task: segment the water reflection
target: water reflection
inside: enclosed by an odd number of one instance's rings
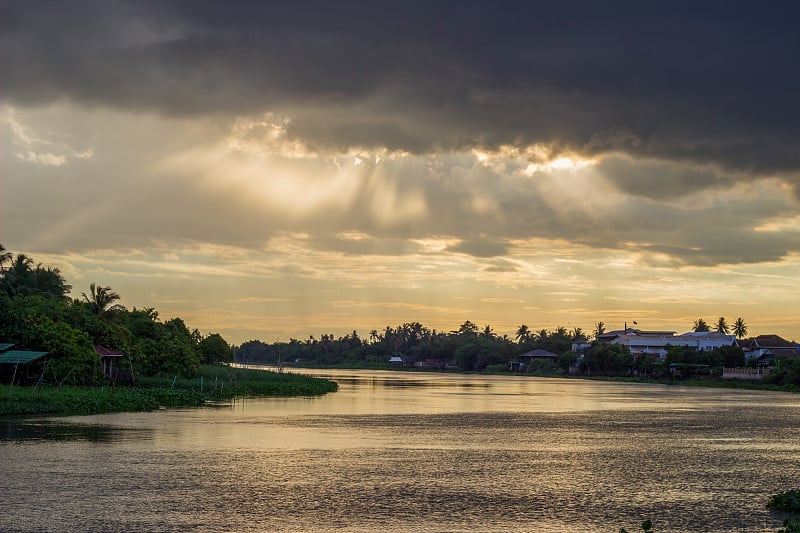
[[[324,372],[340,383],[339,392],[317,398],[281,398],[253,399],[212,409],[171,410],[62,419],[55,424],[95,427],[109,439],[29,440],[21,447],[0,440],[0,493],[4,494],[1,531],[318,531],[322,532],[479,531],[543,532],[632,530],[645,518],[653,519],[660,533],[701,531],[774,532],[780,521],[763,506],[770,493],[795,486],[800,476],[800,396],[754,392],[512,377],[337,371]]]
[[[134,436],[132,430],[105,425],[66,423],[62,423],[50,420],[28,421],[21,419],[0,421],[0,441],[21,443],[31,441],[86,441],[98,443],[130,438]],[[145,431],[135,431],[135,438],[146,438],[149,432]]]

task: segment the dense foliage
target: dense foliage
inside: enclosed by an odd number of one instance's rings
[[[770,497],[767,506],[770,509],[796,514],[800,514],[800,489],[796,489],[794,490],[789,490],[778,493]]]
[[[205,365],[200,368],[197,375],[191,378],[163,377],[142,377],[137,387],[88,387],[43,385],[31,387],[0,386],[0,416],[42,414],[79,415],[109,412],[153,410],[162,406],[169,407],[201,406],[208,401],[218,401],[247,396],[316,396],[337,390],[337,383],[296,374],[280,374],[268,371],[240,369],[217,365]]]
[[[312,335],[305,342],[297,339],[269,344],[256,340],[246,342],[234,350],[238,362],[269,364],[279,364],[296,360],[321,365],[347,364],[352,365],[369,365],[384,364],[392,357],[401,357],[406,364],[425,362],[435,367],[453,366],[466,371],[483,370],[495,364],[507,369],[508,362],[520,354],[535,349],[541,349],[557,354],[568,354],[576,336],[563,327],[551,332],[544,330],[536,334],[529,333],[514,341],[505,336],[497,336],[488,325],[482,329],[470,321],[466,321],[455,331],[443,332],[430,329],[417,322],[401,324],[395,328],[387,327],[381,332],[373,330],[367,339],[362,339],[356,331],[338,338],[324,333],[319,340]],[[573,353],[571,357],[567,355],[553,370],[566,371],[575,358]],[[582,333],[578,332],[579,338],[585,341]]]
[[[295,361],[315,365],[385,366],[390,358],[401,358],[405,366],[421,365],[436,368],[456,368],[466,371],[505,370],[524,353],[539,349],[556,354],[557,360],[537,360],[527,366],[526,371],[541,374],[564,374],[577,367],[583,374],[653,378],[674,378],[670,365],[691,369],[680,374],[681,378],[720,374],[722,367],[743,367],[746,362],[742,350],[735,346],[702,351],[684,347],[668,347],[666,361],[659,361],[652,357],[633,358],[624,346],[595,341],[591,344],[581,328],[532,331],[522,324],[513,338],[497,335],[488,324],[482,328],[470,321],[464,322],[457,330],[446,332],[429,329],[417,321],[370,332],[366,339],[355,332],[339,337],[323,333],[322,337],[269,344],[258,340],[248,341],[233,350],[219,334],[202,335],[197,329],[191,329],[179,318],[161,321],[156,310],[149,308],[128,310],[118,303],[120,296],[110,288],[92,283],[79,299],[68,298],[71,289],[57,269],[44,266],[21,254],[14,257],[0,246],[0,342],[13,342],[21,348],[48,351],[52,356],[43,365],[38,374],[57,384],[90,384],[102,381],[100,359],[95,352],[97,344],[126,354],[123,372],[117,374],[121,381],[133,380],[135,376],[192,376],[204,364],[233,361],[257,364],[282,364]],[[778,363],[778,369],[765,382],[785,387],[800,386],[800,361],[785,360]],[[732,327],[737,335],[746,333],[746,325],[740,317]],[[731,328],[721,316],[716,325],[717,331],[724,332]],[[604,322],[597,322],[593,333],[597,337],[605,332]],[[708,324],[702,319],[695,321],[695,329],[708,330]],[[580,345],[581,359],[571,348]]]
[[[156,311],[148,308],[128,310],[117,302],[121,297],[108,287],[91,284],[87,293],[82,293],[82,299],[72,299],[67,296],[71,289],[57,269],[42,266],[21,254],[15,257],[3,252],[0,256],[0,342],[14,343],[18,348],[50,352],[45,362],[35,364],[35,374],[45,381],[58,384],[87,385],[103,381],[102,368],[95,347],[99,345],[125,354],[123,367],[112,379],[132,382],[135,376],[181,375],[186,376],[195,375],[201,364],[231,361],[234,354],[227,342],[218,334],[202,335],[197,329],[191,330],[179,317],[161,322]]]

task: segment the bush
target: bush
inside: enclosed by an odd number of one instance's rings
[[[800,489],[788,490],[774,495],[768,500],[767,507],[770,509],[791,513],[800,514]]]

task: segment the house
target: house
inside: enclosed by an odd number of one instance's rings
[[[115,375],[114,364],[114,360],[119,361],[124,355],[122,352],[109,349],[99,345],[95,346],[96,353],[100,356],[103,371],[103,376],[108,379],[114,379]],[[118,362],[116,366],[120,366]]]
[[[393,356],[389,358],[389,363],[395,366],[399,366],[403,364],[403,360],[401,357],[397,356]]]
[[[539,349],[536,349],[531,351],[518,355],[517,360],[509,362],[509,369],[512,371],[525,371],[526,368],[532,365],[534,361],[541,360],[546,360],[555,363],[559,357],[558,355],[548,351]]]
[[[796,343],[788,341],[775,334],[769,334],[741,340],[737,340],[736,344],[744,351],[746,359],[764,365],[774,364],[778,357],[800,357],[800,346]]]
[[[30,365],[47,357],[49,352],[23,350],[17,350],[13,349],[15,345],[11,343],[2,343],[0,346],[0,374],[6,382],[6,378],[12,383],[21,379],[30,379],[39,377],[29,375]]]
[[[621,344],[627,347],[631,354],[636,358],[645,356],[656,357],[663,360],[666,356],[666,346],[682,346],[696,349],[701,351],[710,350],[724,346],[730,346],[734,344],[735,336],[714,332],[691,332],[678,335],[670,331],[647,331],[628,329],[627,332],[616,332],[611,336],[607,334],[603,335],[604,341],[613,344]]]
[[[427,358],[421,361],[417,361],[414,363],[414,367],[421,368],[432,368],[442,370],[448,369],[448,366],[452,366],[447,359],[439,358]]]
[[[535,360],[548,360],[552,362],[556,362],[559,356],[558,355],[548,351],[539,349],[536,349],[522,354],[521,353],[518,357],[524,362],[530,363]]]

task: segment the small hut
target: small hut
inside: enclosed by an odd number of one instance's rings
[[[35,369],[31,369],[32,364],[45,358],[50,352],[19,350],[13,349],[15,344],[7,343],[0,343],[0,375],[3,381],[9,380],[12,384],[16,381],[23,381],[35,379],[36,375],[29,375],[30,372],[35,372]],[[20,367],[24,369],[20,374]]]
[[[110,349],[97,345],[95,348],[97,354],[100,356],[103,370],[103,376],[108,379],[113,380],[114,378],[114,361],[124,357],[123,353],[119,351]]]

